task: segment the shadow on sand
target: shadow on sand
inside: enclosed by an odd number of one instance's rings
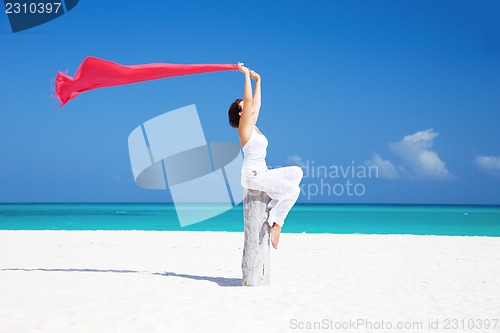
[[[138,271],[134,270],[96,269],[89,269],[67,268],[64,269],[60,268],[35,268],[31,269],[23,268],[4,268],[0,270],[1,271],[24,271],[29,272],[33,271],[52,272],[70,272],[93,273],[110,273],[133,274],[147,274],[165,276],[172,277],[176,277],[200,281],[201,280],[209,281],[217,284],[222,287],[229,287],[242,286],[242,279],[238,278],[230,278],[222,277],[206,276],[183,274],[172,272],[158,272]]]

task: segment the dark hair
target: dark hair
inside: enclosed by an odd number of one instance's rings
[[[243,99],[237,98],[231,105],[228,112],[229,124],[234,128],[238,128],[239,126],[240,117],[239,112],[243,111],[239,104],[242,100]]]

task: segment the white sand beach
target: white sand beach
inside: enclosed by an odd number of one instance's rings
[[[241,287],[241,266],[243,233],[213,232],[79,231],[0,231],[0,333],[47,332],[308,332],[316,331],[351,332],[500,332],[500,238],[385,235],[282,234],[279,249],[271,253],[271,287]]]

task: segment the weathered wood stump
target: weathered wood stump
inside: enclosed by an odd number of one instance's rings
[[[242,286],[253,286],[270,285],[270,228],[267,222],[268,214],[267,205],[271,199],[265,192],[245,189],[244,194],[243,208],[244,212],[244,243],[242,263],[242,271],[243,275]]]

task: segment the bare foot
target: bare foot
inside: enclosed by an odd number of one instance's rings
[[[278,244],[281,231],[282,228],[276,223],[274,223],[271,229],[271,242],[274,248],[277,249]]]

